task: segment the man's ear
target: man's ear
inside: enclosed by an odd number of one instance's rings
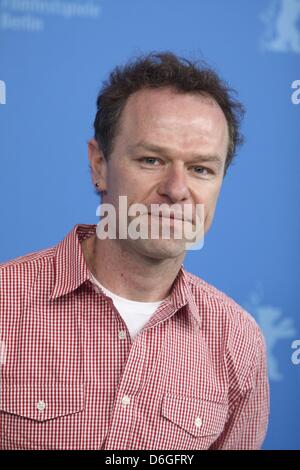
[[[104,155],[97,142],[93,137],[88,143],[88,156],[90,164],[91,171],[93,183],[97,188],[101,192],[106,190],[107,184],[107,162]]]

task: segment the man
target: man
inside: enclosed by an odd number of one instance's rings
[[[269,391],[264,338],[254,319],[230,298],[198,277],[185,271],[183,264],[190,236],[199,219],[198,207],[204,207],[202,223],[203,234],[210,228],[223,179],[241,140],[239,124],[243,109],[231,96],[226,86],[213,71],[167,52],[147,55],[114,70],[98,95],[94,138],[89,141],[88,150],[92,178],[104,205],[120,209],[120,197],[125,197],[129,208],[138,203],[146,209],[137,217],[125,212],[126,226],[138,219],[142,228],[159,228],[159,237],[120,236],[122,224],[119,217],[116,222],[116,236],[101,236],[103,213],[98,225],[78,225],[55,247],[16,259],[1,266],[0,313],[2,340],[6,350],[1,379],[1,448],[9,449],[256,449],[261,447],[266,432],[269,412]],[[166,225],[170,230],[168,238],[161,236]],[[182,237],[176,237],[179,225],[183,226]],[[193,209],[188,217],[183,209],[187,206]],[[165,209],[174,206],[173,215]],[[160,214],[156,208],[165,207]]]

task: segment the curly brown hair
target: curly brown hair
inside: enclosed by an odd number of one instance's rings
[[[205,96],[210,95],[220,106],[227,120],[229,135],[229,145],[225,163],[224,176],[236,153],[237,146],[244,142],[244,138],[240,131],[240,124],[245,112],[244,106],[232,96],[236,91],[231,88],[218,76],[216,72],[207,66],[203,60],[190,60],[180,57],[169,51],[158,53],[154,52],[132,59],[123,66],[117,66],[110,74],[108,80],[104,81],[97,98],[97,111],[94,122],[94,137],[107,160],[113,149],[114,139],[119,129],[121,113],[129,96],[142,89],[151,88],[171,87],[181,93],[198,93]]]

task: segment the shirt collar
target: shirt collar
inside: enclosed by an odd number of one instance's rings
[[[59,297],[67,294],[73,291],[90,278],[89,270],[86,263],[82,250],[80,242],[95,233],[96,225],[77,224],[55,248],[54,258],[55,280],[55,284],[50,296],[50,300],[53,300]]]
[[[55,281],[49,300],[53,300],[59,297],[67,294],[75,290],[86,281],[91,279],[91,275],[82,252],[81,242],[95,233],[97,225],[93,224],[77,224],[55,248],[54,257]],[[194,296],[190,286],[187,273],[182,264],[173,284],[168,302],[177,310],[186,305],[189,312],[201,328],[201,320],[198,307],[195,302]]]
[[[184,270],[184,265],[182,264],[173,284],[169,301],[173,306],[177,310],[185,306],[192,317],[199,327],[201,329],[202,323],[199,308],[196,304],[193,292],[192,292],[188,277],[188,273]]]

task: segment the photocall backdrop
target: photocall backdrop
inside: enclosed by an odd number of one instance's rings
[[[253,315],[262,328],[267,341],[271,395],[271,419],[263,449],[300,449],[300,224],[299,220],[300,188],[300,0],[23,0],[0,0],[0,199],[1,225],[0,262],[55,245],[78,223],[97,223],[96,210],[98,203],[90,178],[87,155],[87,140],[93,136],[96,97],[102,81],[113,67],[140,53],[168,50],[190,58],[204,58],[238,93],[247,110],[243,126],[246,142],[224,180],[213,224],[205,239],[202,250],[188,252],[184,263],[186,268],[228,294]]]

